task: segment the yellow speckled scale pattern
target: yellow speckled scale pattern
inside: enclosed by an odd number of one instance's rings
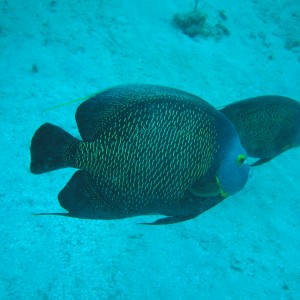
[[[91,179],[86,185],[89,193],[93,199],[91,203],[94,209],[98,209],[106,211],[122,210],[123,213],[133,214],[144,213],[159,213],[158,208],[168,207],[171,201],[174,205],[184,197],[185,192],[203,176],[207,175],[215,165],[216,158],[219,154],[219,139],[215,117],[197,97],[194,104],[187,96],[176,97],[159,93],[159,97],[155,95],[146,97],[146,101],[130,101],[115,110],[114,106],[106,110],[94,134],[95,140],[91,142],[83,142],[78,146],[74,161],[71,154],[65,158],[71,160],[74,167],[88,171]],[[119,97],[125,97],[124,95],[117,93]],[[125,96],[128,100],[128,91]],[[188,101],[183,101],[186,97]]]

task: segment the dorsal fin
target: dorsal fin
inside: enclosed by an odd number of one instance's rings
[[[98,92],[91,94],[87,96],[78,98],[62,103],[48,108],[43,110],[43,112],[45,112],[57,109],[57,108],[61,108],[62,107],[67,106],[74,103],[79,102],[85,101],[98,94],[100,93]]]
[[[98,132],[100,125],[106,122],[115,114],[123,109],[125,109],[132,105],[139,103],[148,102],[152,100],[154,101],[173,98],[175,100],[181,98],[188,97],[190,102],[192,98],[199,103],[203,99],[183,91],[177,89],[154,85],[142,84],[132,84],[130,85],[126,85],[114,87],[94,95],[79,106],[76,112],[76,120],[78,128],[83,140],[88,141],[93,140],[96,133]]]

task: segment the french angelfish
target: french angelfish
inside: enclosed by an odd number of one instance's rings
[[[259,158],[252,166],[260,165],[272,159],[278,155],[290,149],[300,145],[300,103],[290,98],[279,96],[261,96],[235,102],[221,109],[222,113],[234,124],[239,135],[241,142],[249,157]]]
[[[78,107],[76,114],[76,120],[82,141],[78,140],[62,129],[46,122],[35,132],[31,144],[31,173],[38,174],[62,168],[71,167],[79,169],[58,195],[60,205],[67,210],[66,216],[93,219],[116,219],[144,215],[162,214],[168,217],[150,224],[169,224],[191,219],[220,202],[227,196],[235,193],[242,189],[248,179],[249,167],[246,161],[246,153],[240,143],[238,136],[232,123],[221,113],[199,97],[177,89],[152,85],[126,85],[109,89],[93,96]]]

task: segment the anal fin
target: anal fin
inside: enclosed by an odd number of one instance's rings
[[[80,170],[75,173],[66,185],[61,191],[58,196],[59,201],[61,206],[69,212],[68,216],[76,218],[89,219],[103,219],[107,220],[112,219],[118,219],[132,216],[121,209],[118,202],[116,202],[106,196],[104,190],[100,186],[96,178],[89,173],[83,170]]]
[[[72,177],[66,185],[61,191],[58,196],[59,202],[62,207],[68,211],[70,216],[82,218],[101,218],[101,210],[99,206],[100,202],[100,192],[97,193],[97,183],[91,175],[87,172],[83,170],[78,170],[80,171],[76,171]]]

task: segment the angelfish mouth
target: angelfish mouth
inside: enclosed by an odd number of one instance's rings
[[[217,175],[216,177],[216,182],[219,188],[220,194],[222,197],[226,198],[230,195],[224,191],[222,187],[219,179]]]

